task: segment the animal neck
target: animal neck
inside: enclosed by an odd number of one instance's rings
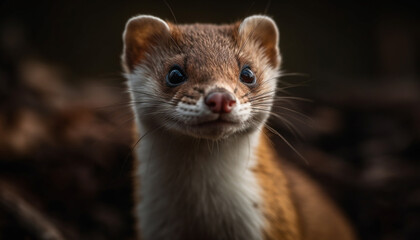
[[[253,165],[255,161],[254,154],[254,150],[257,144],[260,133],[259,131],[238,136],[234,136],[221,140],[216,141],[204,139],[198,139],[190,137],[186,137],[175,134],[171,134],[158,130],[154,131],[156,132],[151,132],[141,140],[138,150],[138,156],[144,167],[152,167],[155,165],[159,166],[159,169],[169,176],[173,174],[178,176],[180,172],[194,170],[200,171],[204,168],[209,171],[215,170],[217,175],[230,174],[234,171],[244,171]],[[192,172],[184,176],[186,180],[195,176]],[[150,172],[141,172],[142,177],[148,177]]]
[[[258,145],[258,140],[261,132],[257,131],[217,141],[194,139],[157,130],[142,139],[137,151],[139,166],[136,173],[140,184],[138,212],[140,219],[141,231],[146,236],[154,236],[154,240],[161,232],[160,226],[170,223],[167,227],[169,232],[186,239],[261,239],[262,214],[254,207],[260,204],[260,191],[258,183],[251,169],[256,164],[255,149]],[[187,231],[184,226],[193,226]],[[144,127],[139,130],[148,131]],[[167,235],[161,239],[169,239]]]

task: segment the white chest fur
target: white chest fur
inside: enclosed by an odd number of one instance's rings
[[[141,235],[143,240],[176,240],[180,239],[223,240],[262,240],[261,230],[263,223],[263,217],[261,212],[256,206],[260,205],[260,190],[257,181],[250,170],[255,163],[252,146],[255,146],[260,133],[258,132],[217,142],[209,142],[205,140],[189,140],[173,135],[168,136],[159,131],[154,131],[144,137],[136,150],[140,162],[136,175],[140,183],[140,190],[136,190],[141,200],[136,207],[136,213],[139,220]],[[143,133],[146,129],[140,129]]]

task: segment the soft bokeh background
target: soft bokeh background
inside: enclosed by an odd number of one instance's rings
[[[130,174],[132,157],[131,113],[128,108],[119,59],[122,47],[121,34],[127,18],[140,13],[151,14],[173,21],[171,12],[164,1],[37,1],[1,0],[0,8],[0,239],[133,239],[133,228]],[[279,152],[316,179],[349,217],[362,239],[382,239],[386,240],[417,239],[420,233],[420,91],[419,69],[420,7],[419,1],[370,2],[360,1],[274,1],[269,4],[265,1],[168,1],[179,23],[198,22],[222,23],[235,21],[251,14],[266,13],[274,18],[280,29],[284,76],[281,81],[295,87],[290,89],[290,95],[311,99],[311,102],[297,101],[290,107],[307,115],[309,119],[284,108],[279,113],[287,117],[301,133],[301,138],[287,130],[282,123],[270,120],[270,124],[286,137],[307,158],[308,163],[299,158],[280,138],[273,137]]]

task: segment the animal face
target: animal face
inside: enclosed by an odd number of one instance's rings
[[[269,116],[275,92],[277,72],[280,64],[277,27],[271,19],[263,16],[251,16],[241,22],[229,25],[208,25],[204,24],[176,25],[151,16],[138,16],[128,21],[123,39],[124,43],[123,62],[134,107],[138,120],[144,125],[198,138],[212,139],[216,140],[258,129]]]

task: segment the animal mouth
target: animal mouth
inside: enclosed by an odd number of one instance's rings
[[[202,138],[213,139],[218,139],[222,137],[225,137],[232,134],[241,128],[241,123],[232,119],[228,119],[221,115],[217,116],[214,116],[214,118],[206,119],[201,119],[203,120],[192,124],[191,123],[180,129],[182,132],[191,134],[196,137]]]
[[[219,117],[218,119],[209,121],[202,122],[194,125],[192,126],[196,127],[200,127],[198,128],[205,127],[225,127],[237,125],[238,123],[235,122],[222,119]]]

